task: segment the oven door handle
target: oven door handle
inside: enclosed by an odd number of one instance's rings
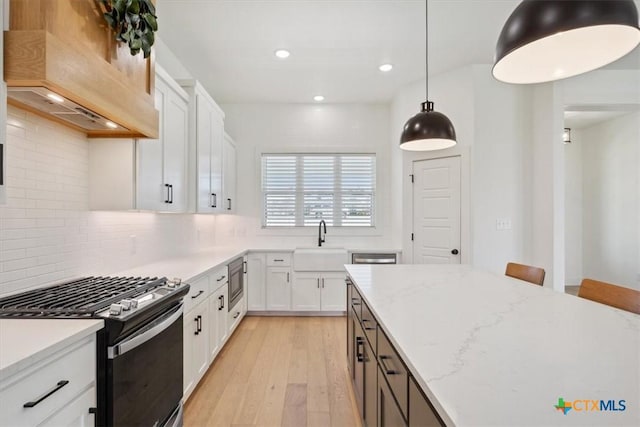
[[[154,326],[139,334],[135,335],[116,345],[107,348],[107,355],[109,359],[114,359],[143,344],[161,333],[174,323],[177,319],[181,317],[183,313],[183,306],[181,303],[177,308],[171,311],[156,322]]]

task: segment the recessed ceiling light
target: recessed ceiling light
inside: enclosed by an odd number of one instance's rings
[[[283,59],[287,58],[290,56],[290,52],[287,50],[283,49],[279,49],[274,52],[274,53],[276,57]]]
[[[388,64],[383,64],[379,66],[379,70],[383,72],[388,72],[392,70],[394,65],[386,63]]]
[[[320,95],[317,95],[313,97],[314,101],[320,102],[324,100],[325,99],[324,96]]]
[[[47,96],[48,98],[58,103],[62,103],[64,102],[64,98],[61,96],[57,94],[53,93],[48,93]]]
[[[107,127],[112,128],[110,129],[114,129],[118,128],[118,125],[113,122],[109,121],[106,121],[105,123]]]

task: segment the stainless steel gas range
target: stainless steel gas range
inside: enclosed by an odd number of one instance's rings
[[[105,320],[105,328],[97,334],[97,403],[96,420],[98,426],[158,426],[175,427],[182,426],[183,344],[183,296],[188,293],[189,285],[165,278],[119,277],[88,277],[25,292],[0,299],[0,317],[11,318],[96,318]]]

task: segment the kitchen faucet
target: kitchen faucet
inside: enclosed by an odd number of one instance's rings
[[[319,225],[318,246],[321,247],[323,242],[325,242],[325,240],[322,236],[322,228],[324,225],[324,231],[325,237],[327,232],[326,225],[326,224],[324,220],[321,220],[319,224]]]

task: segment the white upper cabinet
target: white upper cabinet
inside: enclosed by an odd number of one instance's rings
[[[223,212],[222,179],[223,161],[222,156],[224,133],[224,113],[199,83],[193,80],[181,80],[179,82],[189,95],[189,112],[190,116],[189,131],[189,173],[190,189],[189,210],[198,213],[214,213]]]
[[[145,139],[140,139],[137,143],[138,164],[137,183],[137,209],[173,212],[187,212],[187,154],[188,132],[188,94],[161,68],[156,65],[156,81],[155,86],[156,98],[156,107],[160,113],[160,136],[159,140]]]
[[[237,204],[236,193],[236,150],[235,143],[229,135],[225,133],[224,135],[223,154],[223,172],[224,170],[223,181],[224,213],[235,213]]]

